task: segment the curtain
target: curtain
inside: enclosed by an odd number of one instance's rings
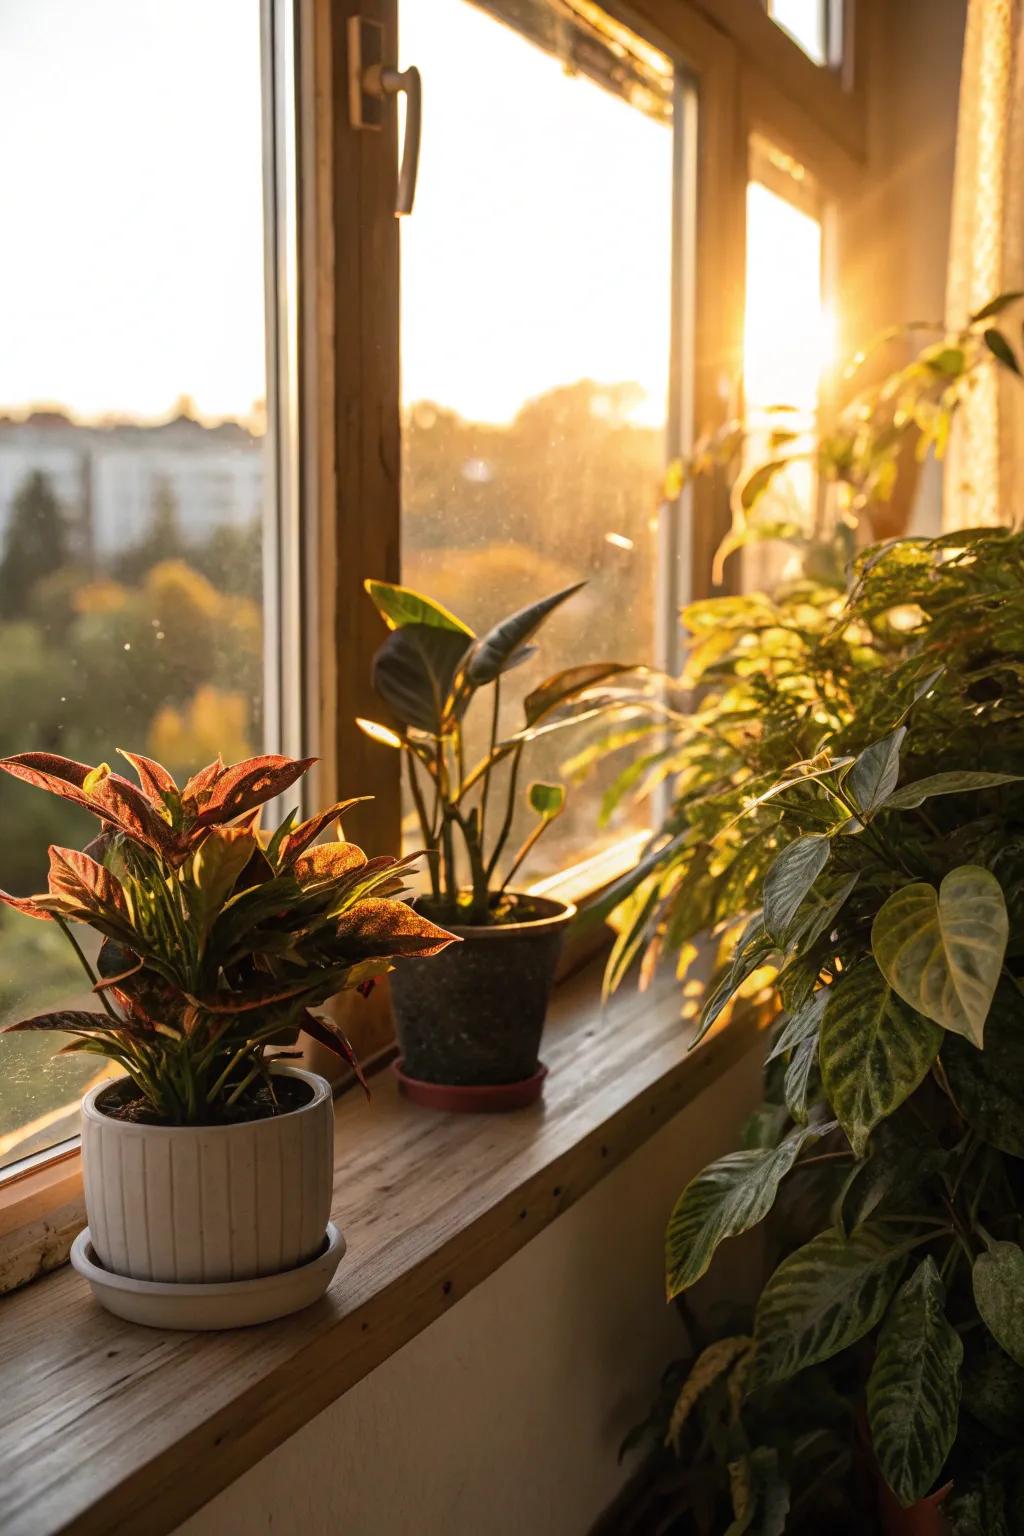
[[[1002,291],[1024,289],[1024,0],[969,0],[960,93],[947,296],[947,321],[951,328],[962,326],[969,315]],[[946,529],[1017,522],[1024,512],[1024,386],[1001,370],[985,369],[959,412],[946,464],[943,522]]]

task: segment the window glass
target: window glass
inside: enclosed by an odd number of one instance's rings
[[[542,3],[473,5],[464,0],[403,0],[400,9],[401,61],[418,64],[424,78],[424,131],[416,209],[402,226],[403,580],[439,599],[478,631],[531,601],[584,578],[589,584],[541,631],[539,655],[509,676],[502,695],[503,728],[521,725],[521,696],[545,677],[567,666],[593,660],[651,661],[654,632],[656,523],[664,461],[671,302],[672,72],[667,60],[618,29],[608,42]],[[535,879],[582,859],[623,835],[623,822],[602,830],[596,813],[611,771],[570,792],[567,811],[540,843],[528,873]],[[523,775],[554,780],[579,742],[568,732],[534,745]],[[515,29],[492,13],[515,15]]]
[[[0,142],[6,145],[0,275],[0,754],[41,748],[92,762],[112,760],[115,747],[138,748],[185,776],[217,753],[235,757],[262,746],[261,566],[265,397],[260,19],[254,0],[5,0],[0,9]],[[100,1063],[88,1056],[50,1060],[60,1036],[0,1035],[0,1168],[73,1132],[76,1100]],[[59,929],[0,908],[0,1023],[63,1004],[87,1005],[88,985]],[[48,842],[81,846],[96,830],[92,819],[2,775],[0,782],[0,886],[19,895],[45,888]]]
[[[824,299],[822,283],[822,219],[756,179],[747,188],[746,301],[744,335],[744,395],[749,434],[745,457],[750,468],[773,457],[771,430],[796,433],[785,453],[801,454],[813,445],[820,386],[832,352],[830,315]],[[811,463],[799,459],[773,479],[771,488],[757,504],[756,516],[767,523],[797,524],[809,530],[815,515],[817,484]],[[743,556],[744,582],[749,587],[768,585],[785,570],[785,558],[779,545],[751,545]]]
[[[829,0],[769,0],[768,11],[773,20],[782,27],[816,64],[825,65],[829,60]]]

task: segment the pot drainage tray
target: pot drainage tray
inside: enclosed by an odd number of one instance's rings
[[[262,1323],[291,1314],[313,1303],[325,1292],[346,1250],[346,1240],[334,1223],[328,1224],[322,1248],[315,1257],[292,1269],[257,1278],[216,1283],[181,1283],[138,1280],[109,1271],[101,1265],[92,1246],[89,1229],[85,1228],[75,1240],[69,1257],[72,1265],[89,1283],[95,1297],[109,1312],[136,1324],[164,1329],[203,1330],[229,1329]]]

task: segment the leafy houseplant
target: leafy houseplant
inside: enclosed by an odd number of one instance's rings
[[[863,1409],[872,1455],[898,1506],[911,1506],[951,1479],[946,1515],[959,1536],[1016,1531],[1024,1501],[1019,1472],[1024,1400],[1024,998],[1024,673],[1024,534],[994,529],[888,542],[859,556],[848,596],[806,581],[775,596],[713,600],[689,615],[699,639],[691,666],[703,693],[674,744],[681,786],[672,819],[623,917],[611,981],[645,945],[677,953],[685,969],[698,933],[717,929],[727,942],[696,1033],[699,1039],[743,988],[771,984],[782,1006],[766,1068],[767,1101],[740,1150],[712,1164],[682,1192],[667,1230],[668,1294],[680,1296],[706,1271],[720,1242],[758,1225],[790,1190],[818,1229],[776,1249],[756,1313],[742,1384],[747,1403],[731,1426],[727,1454],[747,1474],[758,1465],[759,1442],[749,1434],[767,1393],[800,1394],[807,1376],[829,1361],[846,1372],[846,1391]],[[785,1496],[773,1493],[774,1516],[756,1500],[734,1529],[785,1530]]]
[[[32,752],[0,760],[0,769],[95,814],[102,829],[84,851],[52,846],[47,892],[26,898],[0,893],[0,900],[30,917],[62,928],[90,980],[96,1007],[68,1009],[26,1019],[9,1029],[59,1031],[75,1037],[63,1050],[96,1054],[124,1069],[122,1079],[93,1088],[84,1104],[83,1148],[92,1247],[106,1269],[143,1281],[233,1281],[299,1265],[322,1244],[330,1207],[333,1124],[329,1086],[269,1052],[302,1028],[359,1068],[342,1030],[314,1009],[343,988],[367,988],[400,957],[437,954],[453,938],[399,900],[409,859],[370,858],[347,841],[316,842],[353,801],[341,802],[302,822],[292,813],[273,832],[260,829],[260,808],[303,776],[313,761],[263,755],[228,767],[218,759],[179,787],[167,771],[148,757],[122,752],[140,781],[51,754]],[[70,928],[79,923],[91,928],[100,940],[94,968]],[[301,1167],[307,1189],[293,1187]],[[251,1196],[258,1169],[259,1201]]]
[[[460,934],[464,943],[435,966],[424,986],[410,970],[396,974],[392,984],[405,1090],[440,1103],[422,1084],[477,1090],[443,1100],[450,1105],[505,1107],[537,1096],[543,1079],[536,1055],[564,929],[574,912],[569,904],[514,891],[509,886],[540,837],[563,811],[564,785],[531,782],[526,799],[537,820],[517,851],[506,862],[524,754],[534,740],[615,707],[620,696],[600,687],[630,668],[616,662],[585,663],[549,677],[524,698],[524,725],[508,737],[501,734],[501,698],[504,675],[536,653],[533,637],[548,616],[583,585],[572,586],[514,613],[480,637],[447,609],[410,589],[370,579],[365,586],[390,632],[374,658],[373,685],[392,716],[393,726],[360,719],[360,728],[373,739],[403,752],[422,845],[430,854],[430,892],[417,899],[417,909]],[[490,689],[489,729],[479,760],[468,762],[466,717],[478,694]]]

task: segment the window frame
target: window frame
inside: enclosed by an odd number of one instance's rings
[[[269,574],[280,599],[279,626],[268,648],[277,669],[271,682],[275,746],[320,758],[310,792],[320,803],[371,788],[375,797],[346,816],[346,834],[376,852],[399,846],[401,794],[399,754],[378,751],[354,726],[355,716],[375,713],[369,666],[380,635],[362,587],[364,575],[400,578],[399,228],[392,212],[398,148],[396,114],[387,112],[382,132],[358,132],[348,120],[346,25],[357,14],[382,23],[387,57],[399,58],[397,0],[261,0],[269,106],[264,143],[273,169],[267,235],[279,278],[268,298],[268,392],[282,447],[274,472],[276,516]],[[863,44],[871,0],[845,0],[843,70],[818,67],[768,16],[760,0],[603,0],[603,9],[671,57],[697,89],[686,107],[699,149],[689,170],[699,214],[688,250],[682,242],[675,302],[689,307],[693,322],[685,359],[690,384],[672,402],[678,445],[738,413],[743,340],[745,205],[750,145],[758,134],[809,167],[828,211],[828,249],[845,251],[844,233],[862,190],[866,155]],[[692,598],[710,595],[713,554],[730,521],[726,486],[708,479],[686,489],[679,520],[687,541],[677,565]],[[0,1234],[16,1227],[19,1202],[35,1213],[43,1184],[60,1164],[62,1198],[74,1180],[78,1154],[73,1140],[0,1174]],[[352,1031],[364,1059],[391,1052],[394,1036],[384,988],[378,988]],[[597,883],[601,890],[636,857],[635,839],[622,845],[623,867],[605,853]]]

